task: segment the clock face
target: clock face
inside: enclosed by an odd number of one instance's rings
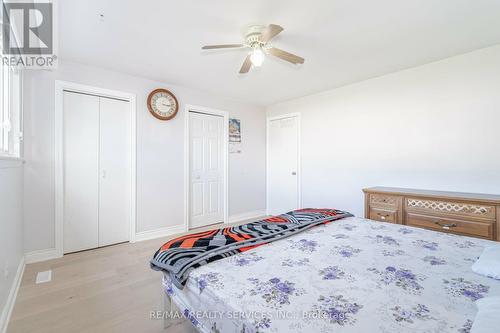
[[[163,89],[157,89],[150,93],[148,100],[148,107],[151,113],[157,118],[161,120],[169,120],[173,118],[177,114],[178,108],[178,104],[177,100],[173,94],[167,90]]]

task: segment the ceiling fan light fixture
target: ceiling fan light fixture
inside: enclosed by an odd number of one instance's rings
[[[245,59],[239,71],[240,74],[246,74],[250,71],[252,67],[261,67],[267,55],[279,58],[285,61],[296,65],[304,63],[305,59],[296,55],[270,45],[271,40],[283,31],[283,27],[275,24],[270,24],[267,26],[250,26],[247,30],[243,44],[227,44],[207,45],[202,47],[203,50],[220,49],[230,49],[249,48],[250,52],[246,54]]]
[[[252,52],[250,59],[254,67],[260,67],[263,63],[265,57],[264,53],[261,48],[255,48]]]

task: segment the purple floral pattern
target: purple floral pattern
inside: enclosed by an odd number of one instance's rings
[[[246,266],[256,262],[264,259],[265,258],[254,253],[249,253],[247,254],[243,253],[245,254],[240,254],[236,256],[232,257],[236,266]]]
[[[164,277],[162,282],[164,290],[168,296],[170,296],[174,295],[174,290],[172,280]]]
[[[286,304],[290,304],[290,296],[300,296],[305,292],[301,289],[295,287],[295,283],[284,280],[283,281],[279,278],[275,277],[270,279],[267,281],[262,281],[257,278],[247,278],[252,283],[254,287],[250,291],[250,295],[259,295],[265,300],[267,304],[273,308],[278,308]]]
[[[404,322],[413,324],[417,320],[427,320],[434,319],[430,314],[430,310],[425,305],[419,304],[409,309],[398,305],[391,309],[393,311],[393,315],[394,319],[398,322]]]
[[[263,329],[270,328],[271,326],[271,320],[269,317],[265,317],[255,323],[255,328],[259,329]]]
[[[183,314],[184,318],[185,318],[191,322],[195,327],[199,325],[199,322],[194,314],[188,309],[184,309]]]
[[[423,240],[417,240],[412,243],[416,246],[429,250],[433,251],[437,251],[438,249],[439,244],[435,242],[431,242]]]
[[[201,274],[197,279],[197,283],[200,295],[206,287],[209,286],[216,289],[222,289],[224,286],[221,280],[221,274],[214,272],[207,272],[209,273]]]
[[[392,257],[401,256],[406,254],[405,251],[398,249],[394,250],[384,250],[382,251],[382,255],[386,257]]]
[[[303,239],[302,239],[298,241],[289,240],[292,249],[297,249],[303,252],[310,253],[315,252],[319,244],[315,241]]]
[[[449,280],[445,279],[443,281],[445,288],[449,294],[455,297],[465,297],[473,301],[483,298],[489,291],[490,287],[479,283],[475,283],[464,279],[465,278],[453,278]]]
[[[405,269],[398,269],[392,266],[388,266],[385,270],[380,271],[375,268],[369,268],[368,271],[378,274],[380,276],[379,283],[386,286],[394,285],[410,293],[420,295],[424,287],[418,283],[426,278],[422,276],[418,276],[409,270]]]
[[[464,249],[467,248],[471,248],[476,246],[474,242],[466,240],[466,241],[459,242],[455,242],[456,247]]]
[[[344,224],[343,226],[344,230],[351,231],[352,231],[358,227],[355,225],[348,224]]]
[[[335,246],[332,250],[332,254],[339,255],[345,258],[349,258],[355,256],[361,252],[361,249],[352,247],[353,246],[347,245],[343,245],[341,246]]]
[[[319,304],[313,305],[313,311],[320,314],[322,318],[328,319],[331,323],[340,325],[341,326],[348,325],[352,325],[357,321],[355,316],[363,307],[362,305],[344,298],[344,296],[340,295],[333,295],[331,296],[320,296],[318,299]]]
[[[382,243],[388,245],[398,246],[400,245],[398,241],[392,237],[389,236],[377,235],[374,237],[374,241],[377,243]]]
[[[319,271],[319,275],[323,276],[323,280],[331,280],[346,279],[354,282],[354,278],[343,270],[337,266],[329,266]]]
[[[444,265],[446,264],[446,260],[444,259],[433,256],[426,256],[422,259],[425,263],[426,262],[433,266]]]
[[[282,266],[294,267],[299,266],[305,266],[309,264],[310,262],[311,261],[307,258],[304,258],[296,260],[289,258],[286,259],[282,261]]]
[[[465,323],[458,331],[460,333],[470,333],[472,328],[473,322],[472,320],[468,319]]]
[[[414,231],[413,229],[405,228],[400,228],[398,231],[398,232],[403,234],[405,235],[413,233]]]

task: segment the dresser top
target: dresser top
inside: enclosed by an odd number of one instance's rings
[[[408,196],[421,197],[434,197],[444,199],[470,200],[475,201],[491,203],[500,204],[500,195],[489,194],[471,193],[456,192],[440,191],[431,190],[411,189],[404,188],[386,187],[372,187],[363,189],[364,193],[376,193],[391,194]]]

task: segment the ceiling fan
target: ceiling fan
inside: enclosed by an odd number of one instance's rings
[[[245,48],[250,48],[251,50],[244,61],[239,73],[244,74],[249,72],[252,66],[259,67],[262,65],[266,54],[270,54],[293,64],[303,64],[305,60],[301,57],[287,52],[277,48],[269,44],[272,39],[284,30],[280,25],[271,24],[267,26],[255,25],[249,27],[245,35],[245,42],[241,44],[208,45],[202,47],[203,50],[218,49]]]

